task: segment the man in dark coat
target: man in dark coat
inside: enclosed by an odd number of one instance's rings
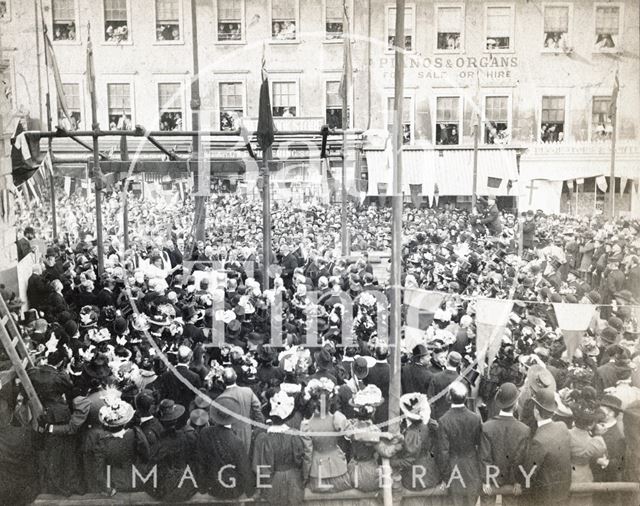
[[[17,240],[16,242],[18,258],[18,261],[22,260],[26,256],[33,251],[33,248],[30,241],[35,238],[35,233],[32,227],[29,226],[24,229],[24,236]]]
[[[196,395],[171,370],[167,370],[156,380],[158,388],[160,392],[160,397],[173,400],[177,404],[188,407]],[[201,386],[201,380],[199,375],[189,369],[189,365],[192,355],[191,349],[185,346],[180,346],[178,350],[178,362],[176,369],[182,377],[190,383],[195,388],[199,389]],[[185,411],[182,421],[186,422],[188,415]]]
[[[372,384],[376,386],[381,390],[384,401],[381,405],[377,407],[376,411],[373,418],[374,423],[380,423],[388,420],[388,405],[389,389],[390,367],[387,359],[389,351],[386,343],[379,343],[374,350],[374,355],[376,362],[369,370],[368,374],[364,379],[364,383],[368,385]]]
[[[198,436],[196,451],[196,475],[199,488],[220,499],[236,499],[242,495],[251,496],[255,490],[256,480],[253,475],[244,442],[232,429],[232,424],[236,421],[234,417],[223,411],[212,406],[210,416],[212,426],[202,429]],[[232,397],[218,397],[215,402],[232,413],[240,413],[240,402]]]
[[[448,354],[445,370],[433,376],[429,386],[428,396],[432,401],[432,417],[436,420],[443,416],[450,406],[449,396],[444,393],[434,400],[432,399],[437,396],[442,392],[448,389],[450,386],[459,376],[458,369],[462,359],[461,355],[457,352],[453,351]]]
[[[482,217],[477,222],[486,226],[488,231],[491,235],[496,236],[502,233],[502,224],[500,212],[497,206],[494,198],[490,197],[487,201],[487,208]]]
[[[523,249],[533,249],[535,246],[535,230],[536,228],[534,216],[534,212],[530,209],[526,214],[525,219],[522,224],[522,233]]]
[[[239,418],[233,418],[228,422],[242,443],[243,453],[245,456],[249,456],[252,438],[253,424],[248,423],[247,419],[264,424],[264,417],[261,410],[260,402],[254,392],[248,387],[243,387],[236,384],[237,376],[235,372],[232,368],[226,368],[223,373],[223,379],[226,389],[216,398],[216,402],[220,402],[227,399],[235,405],[234,412],[238,414]],[[210,410],[210,416],[213,420],[217,415],[218,411],[213,405]]]
[[[32,274],[29,278],[27,286],[27,299],[31,308],[40,309],[45,305],[50,288],[42,276],[42,268],[40,264],[34,264]]]
[[[403,367],[401,372],[402,394],[417,392],[427,394],[432,377],[427,367],[430,359],[428,350],[423,344],[417,344],[412,351],[412,358],[411,362]]]
[[[553,422],[552,418],[557,407],[554,390],[544,389],[536,393],[532,399],[534,403],[534,415],[537,426],[535,433],[530,442],[523,468],[526,474],[531,476],[528,488],[525,480],[524,498],[532,505],[564,505],[568,502],[572,471],[571,456],[571,439],[568,428],[564,422]]]
[[[528,426],[514,418],[513,411],[518,398],[519,392],[515,384],[506,382],[499,387],[495,397],[495,404],[500,410],[499,414],[483,424],[480,452],[480,456],[484,472],[483,477],[489,482],[483,484],[483,489],[488,496],[482,499],[483,506],[495,503],[495,496],[490,494],[492,487],[498,487],[518,484],[517,475],[519,471],[518,466],[524,463],[530,431]],[[517,499],[512,496],[502,496],[502,505],[517,505]],[[495,476],[495,481],[489,481],[488,476]]]
[[[618,482],[623,481],[625,465],[625,458],[626,444],[622,429],[618,418],[622,410],[622,401],[613,395],[605,394],[600,401],[600,410],[604,413],[605,419],[598,424],[597,428],[605,442],[607,450],[607,456],[608,464],[603,468],[598,462],[592,462],[591,467],[594,478],[594,482]],[[601,496],[594,496],[594,505],[600,506],[621,504],[617,494],[604,494]]]
[[[481,443],[482,424],[481,417],[465,407],[465,403],[468,391],[466,386],[462,382],[456,381],[450,385],[448,396],[452,407],[439,419],[438,439],[439,445],[439,467],[450,495],[451,503],[457,506],[474,506],[480,493],[482,481],[478,451]]]
[[[101,308],[109,306],[116,306],[116,294],[114,293],[115,287],[115,282],[112,278],[108,278],[104,283],[103,287],[98,293],[96,297],[96,305]]]

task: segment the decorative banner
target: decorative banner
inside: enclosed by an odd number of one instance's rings
[[[513,304],[513,300],[485,299],[478,299],[476,306],[476,354],[479,372],[482,374],[485,367],[485,358],[488,358],[488,365],[490,366],[495,358],[500,348],[502,340]]]
[[[629,179],[625,177],[621,177],[620,180],[620,186],[619,191],[621,196],[623,195],[627,185],[628,180]]]
[[[599,190],[605,193],[607,192],[608,186],[607,182],[606,177],[602,175],[603,176],[598,176],[596,179],[596,184]]]
[[[571,359],[580,344],[585,332],[588,328],[596,311],[596,306],[588,304],[553,303],[554,308],[559,327],[562,332],[565,342],[569,359]]]

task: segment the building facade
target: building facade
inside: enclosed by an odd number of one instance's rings
[[[49,80],[55,125],[57,118],[55,87],[45,71],[42,18],[48,30],[59,66],[70,117],[63,120],[66,128],[89,129],[91,108],[86,87],[86,45],[90,35],[95,56],[98,120],[102,128],[120,128],[140,124],[151,130],[183,130],[192,128],[191,81],[197,76],[200,92],[199,127],[208,130],[236,129],[241,121],[250,129],[256,124],[263,60],[270,79],[272,108],[279,130],[319,130],[323,123],[338,128],[344,127],[341,92],[344,54],[350,54],[348,89],[349,126],[359,130],[387,130],[391,123],[393,104],[395,2],[381,0],[347,0],[346,20],[342,0],[50,0],[34,1],[0,0],[0,31],[5,69],[2,80],[16,116],[27,114],[33,119],[46,118],[44,101]],[[615,120],[618,146],[616,181],[621,212],[638,212],[637,182],[640,169],[640,152],[637,147],[640,112],[640,7],[637,1],[545,1],[415,0],[405,5],[405,80],[403,125],[411,182],[420,183],[422,194],[467,199],[469,191],[456,196],[451,174],[470,177],[470,151],[478,124],[482,194],[491,192],[487,177],[501,179],[499,194],[517,199],[518,206],[565,212],[593,212],[606,205],[612,131]],[[388,171],[381,144],[370,143],[358,171],[369,176],[368,194],[376,194]],[[617,115],[611,115],[612,96],[617,93]],[[349,52],[343,48],[343,33],[349,31]],[[496,173],[492,167],[496,164],[505,165]],[[488,154],[496,149],[509,155]]]

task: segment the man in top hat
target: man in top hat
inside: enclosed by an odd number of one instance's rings
[[[156,385],[160,393],[161,398],[169,399],[183,406],[189,406],[195,396],[191,388],[199,389],[202,382],[200,376],[196,373],[190,370],[189,366],[193,353],[191,349],[183,345],[178,348],[177,358],[179,363],[175,366],[176,373],[169,369],[160,375],[156,381]],[[186,415],[182,421],[186,423]]]
[[[459,374],[458,369],[462,360],[461,355],[457,352],[453,351],[448,354],[445,369],[432,377],[429,387],[428,396],[432,401],[432,417],[436,420],[443,416],[446,411],[450,408],[450,399],[446,392],[452,383],[458,379]]]
[[[486,226],[489,233],[494,236],[499,236],[502,232],[502,222],[500,212],[496,204],[495,197],[489,196],[487,200],[487,207],[482,216],[477,221],[478,224],[482,224]]]
[[[206,339],[202,328],[196,326],[196,322],[202,317],[202,313],[198,312],[193,305],[188,305],[183,310],[183,319],[185,323],[183,330],[183,337],[186,341],[187,339],[192,343],[203,343]]]
[[[417,344],[412,351],[412,358],[410,362],[402,368],[401,375],[402,390],[403,394],[416,392],[426,394],[429,388],[432,377],[432,375],[427,368],[430,360],[430,354],[426,346],[422,344]]]
[[[490,494],[492,486],[499,487],[518,483],[517,477],[518,467],[524,463],[530,431],[529,427],[515,418],[513,413],[519,394],[517,387],[512,383],[506,382],[499,387],[495,397],[495,404],[500,410],[499,414],[483,424],[480,455],[485,477],[495,475],[495,481],[483,484],[483,489],[487,496],[482,498],[482,505],[495,504],[496,497]],[[505,506],[517,504],[517,499],[512,496],[503,496],[502,501]]]
[[[199,487],[217,498],[224,499],[236,499],[242,495],[252,496],[256,482],[252,472],[246,443],[234,429],[237,420],[231,413],[240,414],[243,410],[241,403],[238,399],[228,396],[221,396],[214,400],[216,404],[211,407],[209,418],[210,426],[202,428],[198,434],[196,450],[196,477]]]
[[[554,392],[547,388],[536,391],[532,399],[534,406],[533,410],[536,423],[536,430],[528,448],[523,468],[526,474],[531,476],[528,489],[524,482],[524,497],[529,505],[562,505],[568,501],[572,470],[571,457],[571,438],[566,424],[562,422],[554,422],[552,418],[557,407]]]
[[[455,380],[450,386],[447,395],[450,408],[440,417],[438,430],[439,456],[439,465],[442,477],[448,488],[452,504],[463,506],[474,506],[481,490],[482,481],[479,457],[478,451],[481,443],[482,421],[479,415],[471,411],[465,406],[468,390],[465,384]]]
[[[625,275],[619,266],[622,259],[621,255],[609,256],[607,269],[605,272],[603,281],[600,292],[602,297],[603,304],[610,304],[613,300],[615,294],[623,289],[625,281]],[[604,318],[608,318],[611,313],[611,308],[607,306],[602,308],[602,313]]]
[[[604,351],[609,358],[608,362],[598,367],[597,374],[601,381],[601,385],[604,390],[616,386],[619,376],[625,372],[631,370],[631,356],[629,350],[619,345],[611,345]]]
[[[233,418],[229,422],[235,433],[240,439],[243,445],[243,452],[248,457],[251,444],[253,426],[252,422],[264,423],[264,417],[261,410],[260,402],[255,394],[250,387],[237,386],[237,376],[233,368],[228,367],[223,370],[223,381],[225,385],[225,390],[216,399],[217,403],[229,399],[229,402],[238,406],[233,410],[238,416]],[[210,418],[215,421],[215,418],[218,414],[213,404],[210,410]]]

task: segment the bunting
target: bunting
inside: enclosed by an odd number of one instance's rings
[[[572,358],[592,320],[596,310],[596,306],[588,304],[580,304],[554,303],[553,305],[559,328],[561,329],[567,350],[568,358]]]
[[[476,309],[476,356],[480,373],[484,372],[486,358],[490,367],[500,348],[507,322],[514,303],[514,300],[486,299],[479,298],[477,302]]]

